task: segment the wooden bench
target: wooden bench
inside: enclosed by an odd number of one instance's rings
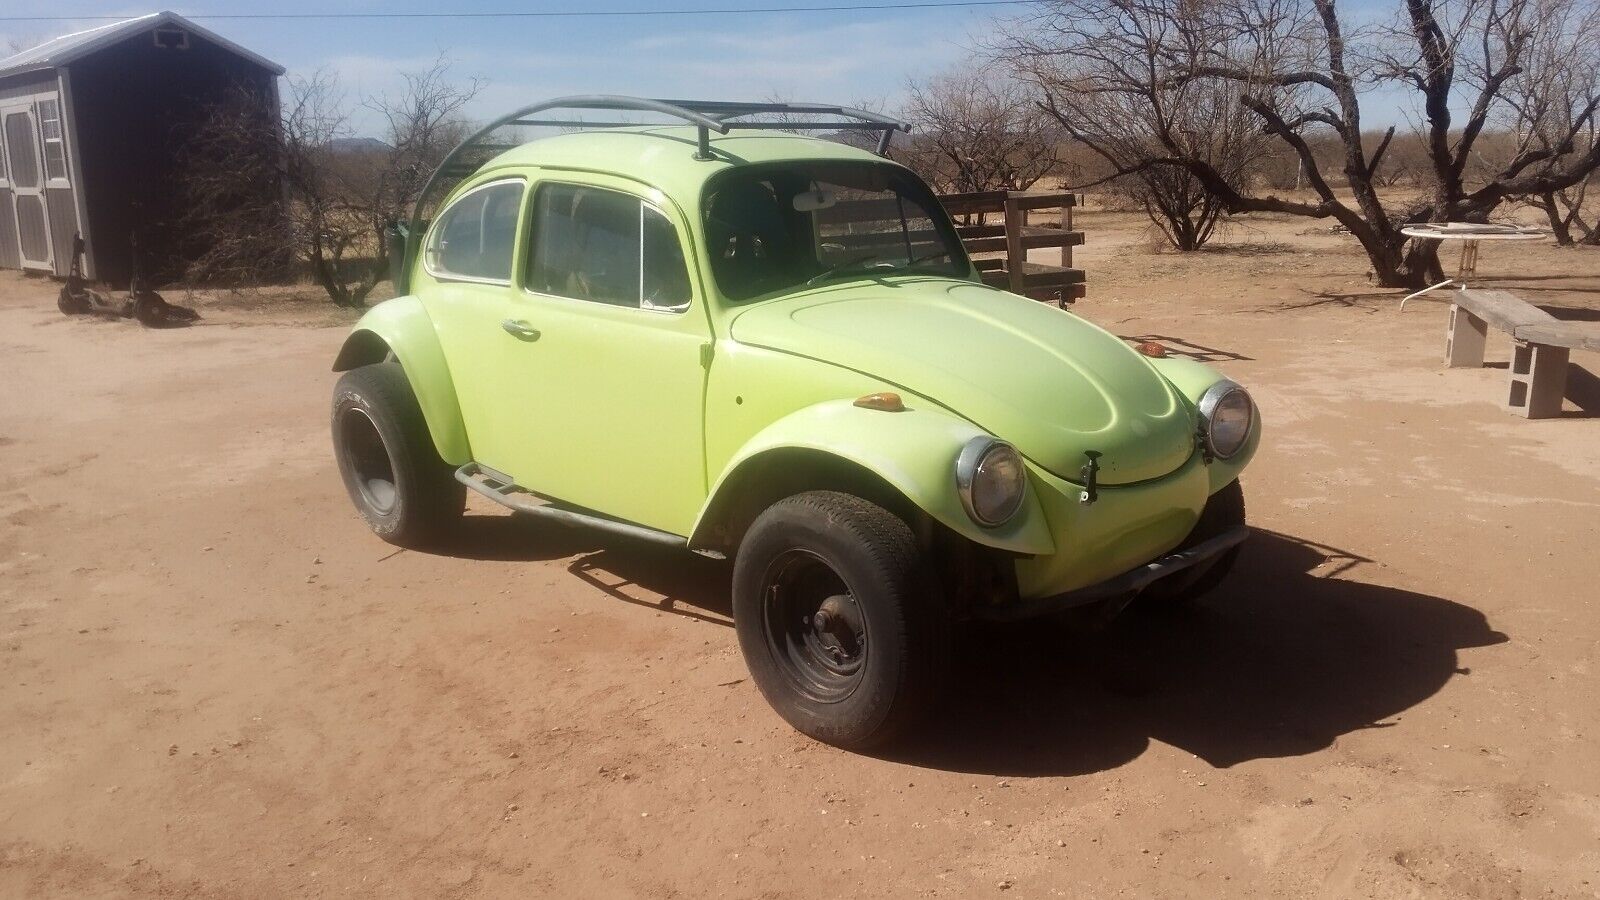
[[[1055,191],[1013,191],[999,190],[941,195],[939,199],[952,216],[980,216],[979,224],[957,224],[957,232],[987,284],[1064,306],[1084,296],[1084,271],[1073,267],[1072,248],[1083,243],[1084,233],[1072,229],[1072,212],[1079,199],[1075,193]],[[1061,265],[1029,262],[1026,255],[1030,248],[1060,247]],[[1029,221],[1030,211],[1059,209],[1059,227],[1032,225]],[[981,223],[981,216],[990,213],[1001,213],[1000,223]],[[976,254],[1004,254],[984,257]]]
[[[1489,323],[1513,336],[1514,346],[1509,372],[1507,408],[1527,418],[1546,418],[1559,415],[1565,393],[1570,349],[1600,350],[1600,328],[1593,324],[1562,321],[1506,291],[1463,288],[1454,295],[1447,334],[1446,359],[1447,367],[1482,367]]]

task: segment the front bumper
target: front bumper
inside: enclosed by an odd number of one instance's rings
[[[1017,621],[1113,599],[1129,602],[1151,584],[1203,565],[1210,565],[1226,552],[1242,543],[1250,535],[1248,526],[1241,525],[1186,549],[1168,554],[1096,584],[1046,597],[1018,601],[1001,605],[979,607],[974,610],[976,617],[997,621]]]

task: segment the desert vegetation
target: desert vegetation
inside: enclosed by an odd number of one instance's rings
[[[324,71],[290,80],[278,127],[263,127],[259,120],[260,99],[239,91],[213,110],[191,150],[187,181],[190,216],[213,238],[209,248],[193,261],[189,273],[191,281],[253,284],[280,279],[298,262],[336,305],[361,308],[374,287],[388,276],[389,262],[383,231],[388,224],[404,220],[433,169],[471,130],[463,111],[479,90],[478,80],[453,80],[448,62],[442,57],[425,70],[404,74],[401,93],[349,99],[334,76]],[[379,138],[356,138],[349,123],[358,104],[384,124]],[[263,177],[277,181],[269,191],[257,190]]]
[[[1562,245],[1600,244],[1595,181],[1600,162],[1596,117],[1600,104],[1600,4],[1595,0],[1392,0],[1392,6],[1353,10],[1328,0],[1052,0],[989,30],[969,62],[911,81],[894,111],[915,127],[891,152],[942,192],[1025,189],[1040,183],[1100,193],[1111,205],[1144,211],[1163,241],[1179,251],[1199,250],[1231,215],[1271,212],[1325,221],[1358,241],[1380,286],[1415,287],[1441,277],[1436,241],[1411,241],[1400,229],[1424,221],[1486,222],[1533,210]],[[426,71],[407,74],[401,94],[350,99],[326,72],[290,81],[278,129],[262,129],[250,120],[253,97],[217,109],[195,156],[189,205],[216,240],[189,272],[194,280],[252,283],[275,278],[297,263],[340,305],[360,307],[389,269],[382,228],[406,215],[432,168],[470,128],[464,110],[481,85],[453,78],[443,58]],[[376,112],[382,135],[353,141],[352,111]],[[259,185],[262,172],[273,172],[283,189],[245,196],[240,185]]]

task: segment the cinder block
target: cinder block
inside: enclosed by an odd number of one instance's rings
[[[1457,305],[1452,304],[1447,332],[1446,367],[1470,367],[1477,368],[1483,365],[1488,322]]]
[[[1554,417],[1560,414],[1563,400],[1570,352],[1568,348],[1520,341],[1515,341],[1508,377],[1509,393],[1507,403],[1509,410],[1530,419]]]

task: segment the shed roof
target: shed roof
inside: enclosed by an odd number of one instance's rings
[[[220,46],[276,75],[285,74],[285,68],[171,11],[161,11],[61,36],[12,56],[0,60],[0,78],[26,72],[55,68],[69,64],[112,44],[147,30],[164,25],[176,26]]]

